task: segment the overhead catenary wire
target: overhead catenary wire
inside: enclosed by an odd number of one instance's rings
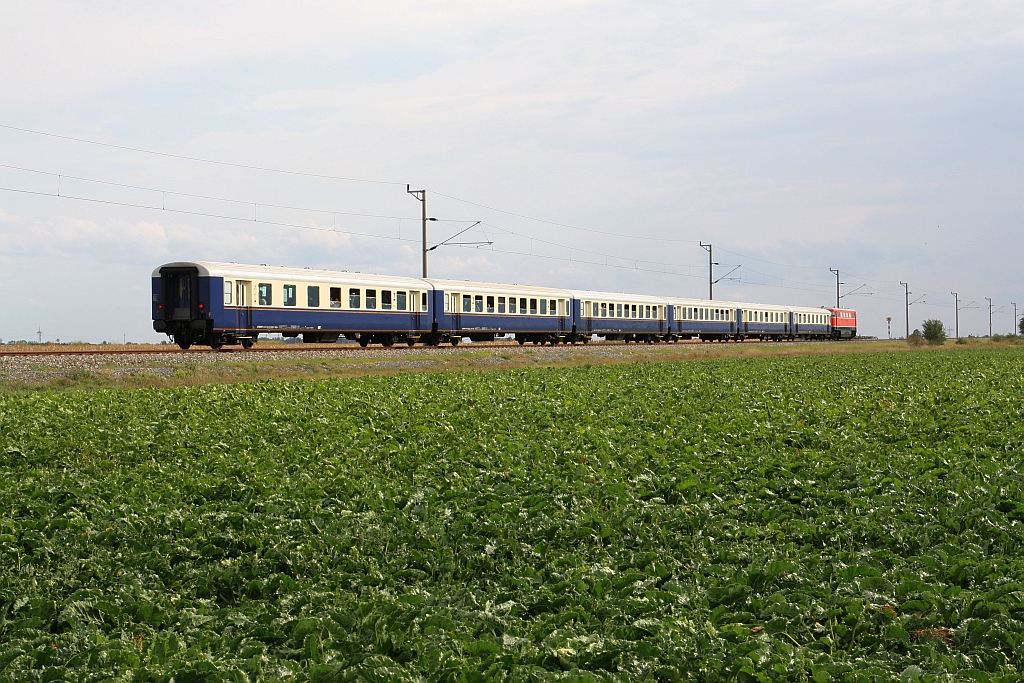
[[[186,161],[255,171],[329,180],[399,186],[406,184],[398,181],[363,178],[278,168],[262,165],[225,161],[156,150],[54,133],[0,123],[2,129],[79,143]],[[669,243],[687,243],[698,244],[697,240],[620,233],[579,226],[540,218],[465,199],[454,195],[432,190],[434,194],[459,202],[522,219],[583,232],[627,239]],[[402,241],[414,241],[395,237],[272,221],[244,219],[248,222],[299,228]],[[61,188],[57,194],[30,191],[13,188],[0,188],[7,191],[49,196],[114,205],[151,209],[156,208],[125,202],[118,202],[65,195]],[[345,212],[271,204],[251,203],[257,206],[290,210],[297,210],[364,217],[394,219],[400,221],[408,218]],[[821,268],[776,262],[720,247],[721,250],[744,259],[781,267],[817,271]],[[161,207],[160,209],[175,213],[239,221],[238,217]],[[62,174],[50,174],[57,177],[59,182],[62,177],[88,182],[96,182],[142,190],[157,191],[149,188],[83,178]],[[814,288],[806,291],[819,291],[815,283],[805,283],[759,272],[744,266],[743,270],[781,281],[807,285]],[[895,286],[896,281],[871,278],[848,273],[848,277],[858,280]],[[193,198],[217,201],[240,201],[185,193],[169,193]],[[762,283],[742,282],[747,284],[798,289],[802,288]],[[585,252],[581,248],[557,245],[572,251]],[[673,267],[697,267],[687,264],[664,264]],[[944,303],[920,302],[925,305],[950,306]],[[606,258],[624,259],[616,255],[600,254]],[[878,294],[875,299],[897,301]]]
[[[173,208],[164,208],[134,203],[83,197],[14,188],[0,187],[0,191],[5,191],[38,196],[42,196],[131,208],[135,208],[217,219],[281,227],[288,227],[322,232],[343,234],[355,236],[406,242],[416,242],[413,240],[392,236],[346,230],[338,230],[333,228],[295,224],[262,219],[233,216]]]
[[[405,183],[391,181],[341,176],[283,169],[201,158],[185,155],[152,150],[113,143],[103,142],[20,127],[0,123],[0,128],[81,143],[170,158],[249,170],[340,181],[392,185],[404,185]]]
[[[300,171],[217,160],[159,151],[59,134],[0,123],[0,128],[74,142],[175,159],[249,170],[331,180],[401,186],[408,183],[386,180],[370,179]],[[433,193],[451,200],[456,201],[527,220],[592,233],[625,238],[664,242],[689,243],[697,244],[697,240],[630,235],[581,227],[534,217],[490,206],[427,188]]]

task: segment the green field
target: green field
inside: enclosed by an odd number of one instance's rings
[[[0,674],[4,680],[361,680],[375,681],[592,680],[1019,680],[1024,668],[1024,350],[1003,349],[718,360],[113,391],[0,394]]]

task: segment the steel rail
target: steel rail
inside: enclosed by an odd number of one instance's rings
[[[384,347],[378,344],[362,347],[357,344],[304,345],[244,348],[238,347],[217,349],[205,348],[195,348],[184,350],[179,348],[101,349],[31,350],[0,350],[0,357],[25,357],[109,355],[130,355],[134,354],[157,355],[185,355],[271,353],[333,351],[358,353],[385,350],[412,352],[427,349],[458,349],[477,350],[542,346],[548,348],[558,347],[575,348],[597,348],[611,346],[629,346],[620,340],[585,343],[535,344],[529,341],[524,344],[477,342],[454,346],[440,343],[436,346],[396,344],[390,347]],[[768,345],[833,342],[838,340],[831,339],[779,341],[749,339],[738,342],[731,340],[716,343],[728,345],[738,343],[753,345]],[[699,339],[680,340],[676,342],[661,342],[649,344],[637,342],[636,346],[656,346],[678,343],[695,345],[705,343]],[[876,339],[856,339],[852,341],[889,341]],[[714,344],[716,339],[707,341]]]

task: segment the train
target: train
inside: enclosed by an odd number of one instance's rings
[[[251,348],[262,335],[276,334],[310,343],[334,343],[343,338],[365,345],[456,345],[466,338],[476,342],[513,338],[520,344],[588,343],[594,337],[638,343],[656,343],[692,339],[707,341],[851,339],[857,334],[857,315],[854,309],[802,307],[441,279],[392,276],[277,266],[196,261],[166,263],[152,272],[152,314],[154,331],[168,335],[183,350],[199,344],[218,349],[230,344]]]

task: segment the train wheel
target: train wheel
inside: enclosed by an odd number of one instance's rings
[[[361,336],[358,340],[359,345],[364,348],[368,347],[369,341],[369,337],[363,336]]]
[[[212,349],[217,350],[223,348],[224,344],[221,339],[216,339],[210,342],[210,346]]]
[[[520,346],[523,346],[524,345],[526,340],[523,338],[519,338],[516,340]]]
[[[177,345],[183,350],[187,350],[191,347],[192,343],[190,339],[186,336],[182,335],[175,335],[174,340]]]
[[[413,347],[417,341],[413,338],[408,338],[406,342],[409,347]]]
[[[393,346],[394,342],[392,335],[386,335],[381,342],[382,346],[389,347]]]
[[[455,336],[454,336],[450,338],[450,343],[452,347],[458,346],[461,341],[461,337]]]
[[[252,348],[254,344],[254,340],[250,338],[251,339],[242,339],[241,344],[243,348],[248,350]]]

